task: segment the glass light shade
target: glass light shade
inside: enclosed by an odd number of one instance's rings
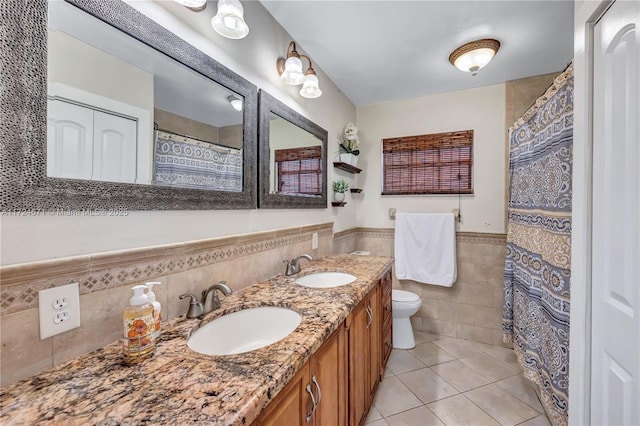
[[[206,0],[173,0],[175,1],[183,6],[190,8],[196,9],[200,9],[201,8],[206,4]]]
[[[281,80],[287,84],[292,85],[299,85],[303,83],[305,79],[305,75],[302,71],[302,62],[299,58],[295,56],[290,56],[286,61],[284,70],[281,76]]]
[[[475,75],[476,72],[488,64],[496,53],[493,49],[487,48],[480,48],[465,53],[461,55],[455,60],[454,65],[459,69],[466,72],[470,72]]]
[[[212,19],[211,24],[215,31],[224,37],[232,39],[240,39],[245,37],[249,34],[249,29],[243,17],[243,7],[239,0],[218,0],[218,8],[217,13]]]
[[[242,111],[243,107],[243,99],[235,95],[231,95],[227,98],[233,108],[237,111]]]
[[[304,81],[303,86],[300,91],[300,95],[306,98],[317,98],[321,96],[322,92],[319,87],[317,75],[313,74],[307,74]]]

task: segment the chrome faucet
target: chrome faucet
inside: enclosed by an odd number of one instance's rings
[[[217,291],[218,290],[226,296],[232,295],[232,290],[227,284],[226,286],[226,281],[220,281],[219,283],[211,285],[207,290],[203,290],[202,294],[203,314],[206,314],[221,307],[221,304]]]
[[[202,297],[200,302],[194,294],[183,294],[179,296],[179,299],[190,298],[190,304],[186,316],[188,318],[199,318],[212,311],[220,308],[221,303],[216,290],[220,290],[225,296],[232,294],[232,289],[227,285],[225,281],[221,281],[220,283],[214,284],[202,292]]]
[[[301,270],[300,264],[300,260],[303,258],[312,261],[313,257],[308,254],[303,254],[295,258],[290,261],[286,259],[282,261],[287,265],[285,275],[290,276],[297,273]]]

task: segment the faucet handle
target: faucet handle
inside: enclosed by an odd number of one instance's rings
[[[188,297],[190,298],[190,304],[186,316],[188,318],[197,318],[202,315],[204,310],[201,302],[199,302],[196,296],[192,294],[183,294],[179,296],[179,299],[184,299]]]

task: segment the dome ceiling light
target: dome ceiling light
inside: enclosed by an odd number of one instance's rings
[[[468,72],[475,76],[479,70],[488,64],[498,51],[501,43],[497,40],[488,38],[473,41],[465,44],[459,47],[452,52],[449,57],[449,62],[461,71]]]

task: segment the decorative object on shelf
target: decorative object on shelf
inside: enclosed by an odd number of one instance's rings
[[[498,51],[500,47],[500,41],[493,39],[480,39],[465,44],[459,47],[452,52],[449,57],[449,62],[457,68],[465,72],[470,72],[474,77],[479,70],[488,64]]]
[[[350,173],[355,173],[359,174],[362,170],[350,164],[342,162],[334,162],[333,164],[335,168],[340,169],[346,171]]]
[[[340,203],[344,201],[345,197],[345,193],[349,188],[349,184],[344,179],[340,179],[336,181],[333,181],[334,199],[335,201]]]
[[[217,33],[224,37],[232,39],[241,39],[247,36],[249,32],[249,28],[243,17],[244,12],[243,7],[239,0],[218,0],[218,5],[217,14],[212,18],[211,23],[212,26]]]
[[[316,98],[321,96],[322,92],[319,87],[318,79],[315,71],[312,66],[312,62],[308,56],[299,54],[296,49],[295,41],[291,41],[287,49],[286,58],[277,58],[277,70],[283,82],[289,85],[303,85],[299,92],[302,97],[309,98]],[[307,70],[303,73],[303,66],[301,58],[305,58],[309,63]]]
[[[358,156],[360,152],[358,148],[359,144],[359,139],[357,134],[358,128],[352,123],[348,123],[344,129],[339,143],[340,151],[340,161],[356,167]]]

